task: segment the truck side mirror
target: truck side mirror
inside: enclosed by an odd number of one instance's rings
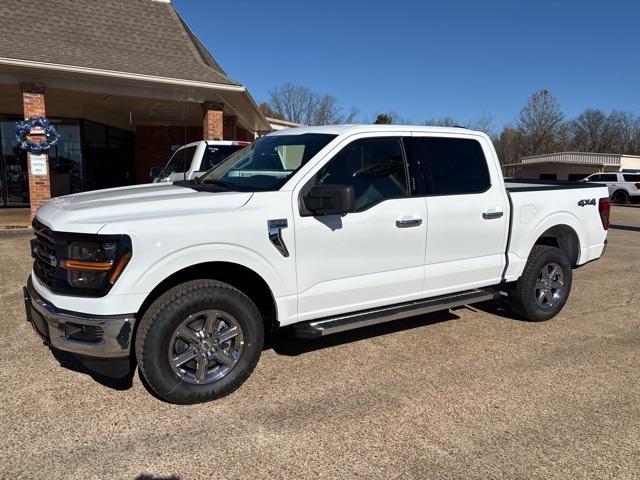
[[[319,185],[311,188],[307,194],[303,197],[304,206],[315,215],[343,215],[353,211],[355,206],[355,196],[353,187],[346,185]]]
[[[152,167],[149,173],[151,178],[155,178],[153,179],[159,178],[162,173],[162,168],[160,167]]]

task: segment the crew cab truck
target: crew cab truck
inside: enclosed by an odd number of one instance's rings
[[[599,258],[605,249],[609,216],[608,188],[590,183],[519,181],[504,183],[495,150],[486,134],[459,128],[368,125],[304,127],[270,133],[234,155],[196,181],[126,187],[53,198],[36,213],[32,251],[35,261],[25,292],[27,316],[38,332],[52,347],[74,353],[91,368],[115,376],[127,374],[133,359],[150,387],[159,397],[174,403],[195,403],[218,398],[235,390],[248,378],[259,359],[267,331],[290,326],[299,337],[314,338],[408,316],[507,296],[514,311],[527,321],[549,320],[562,309],[571,291],[573,268]]]
[[[203,140],[187,144],[177,149],[163,168],[159,167],[153,167],[150,171],[150,175],[153,179],[153,183],[190,180],[198,178],[232,154],[250,144],[250,142],[243,141],[209,140]]]

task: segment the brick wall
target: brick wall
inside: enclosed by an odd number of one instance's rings
[[[212,102],[206,102],[202,104],[203,120],[203,128],[202,133],[205,139],[212,140],[223,140],[223,104]]]
[[[200,140],[202,140],[203,131],[201,127],[193,126],[150,126],[140,125],[136,127],[136,152],[135,165],[136,183],[147,183],[152,181],[148,173],[152,167],[164,167],[169,159],[171,154],[171,145],[182,145]]]
[[[48,154],[44,154],[46,161],[46,168],[47,174],[43,175],[33,176],[31,170],[31,153],[28,153],[29,187],[31,218],[34,217],[38,208],[51,198],[50,175],[48,160]],[[25,83],[20,85],[22,93],[23,105],[23,111],[25,119],[38,116],[46,116],[45,101],[45,89],[44,85],[28,84]],[[44,135],[34,135],[30,137],[32,142],[38,143],[44,140]]]

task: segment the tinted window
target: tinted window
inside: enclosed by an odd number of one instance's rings
[[[210,169],[219,164],[229,156],[244,147],[239,145],[206,145],[205,151],[200,168],[201,171],[205,171]]]
[[[400,139],[395,138],[379,138],[358,140],[348,145],[329,161],[315,176],[315,185],[352,185],[355,193],[355,210],[362,210],[385,199],[396,198],[407,196],[406,174]]]
[[[601,181],[610,182],[616,182],[617,180],[617,174],[603,174],[600,179]]]
[[[424,192],[431,195],[446,195],[485,192],[490,186],[490,178],[485,157],[479,142],[471,139],[424,137],[414,137],[405,139],[410,162],[417,176],[422,174],[424,181]]]
[[[640,174],[624,174],[623,177],[625,181],[632,182],[640,182]]]
[[[539,177],[540,180],[557,180],[557,174],[540,174]]]
[[[602,175],[598,174],[596,174],[589,176],[587,179],[587,181],[592,182],[597,182],[602,180]]]
[[[587,176],[584,174],[569,174],[568,176],[568,180],[571,181],[578,181],[582,180]]]

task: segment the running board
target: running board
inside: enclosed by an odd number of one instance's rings
[[[328,335],[354,329],[378,324],[398,319],[437,311],[499,298],[501,294],[499,290],[486,288],[424,299],[342,315],[300,323],[293,326],[296,336],[300,338],[317,338]]]

